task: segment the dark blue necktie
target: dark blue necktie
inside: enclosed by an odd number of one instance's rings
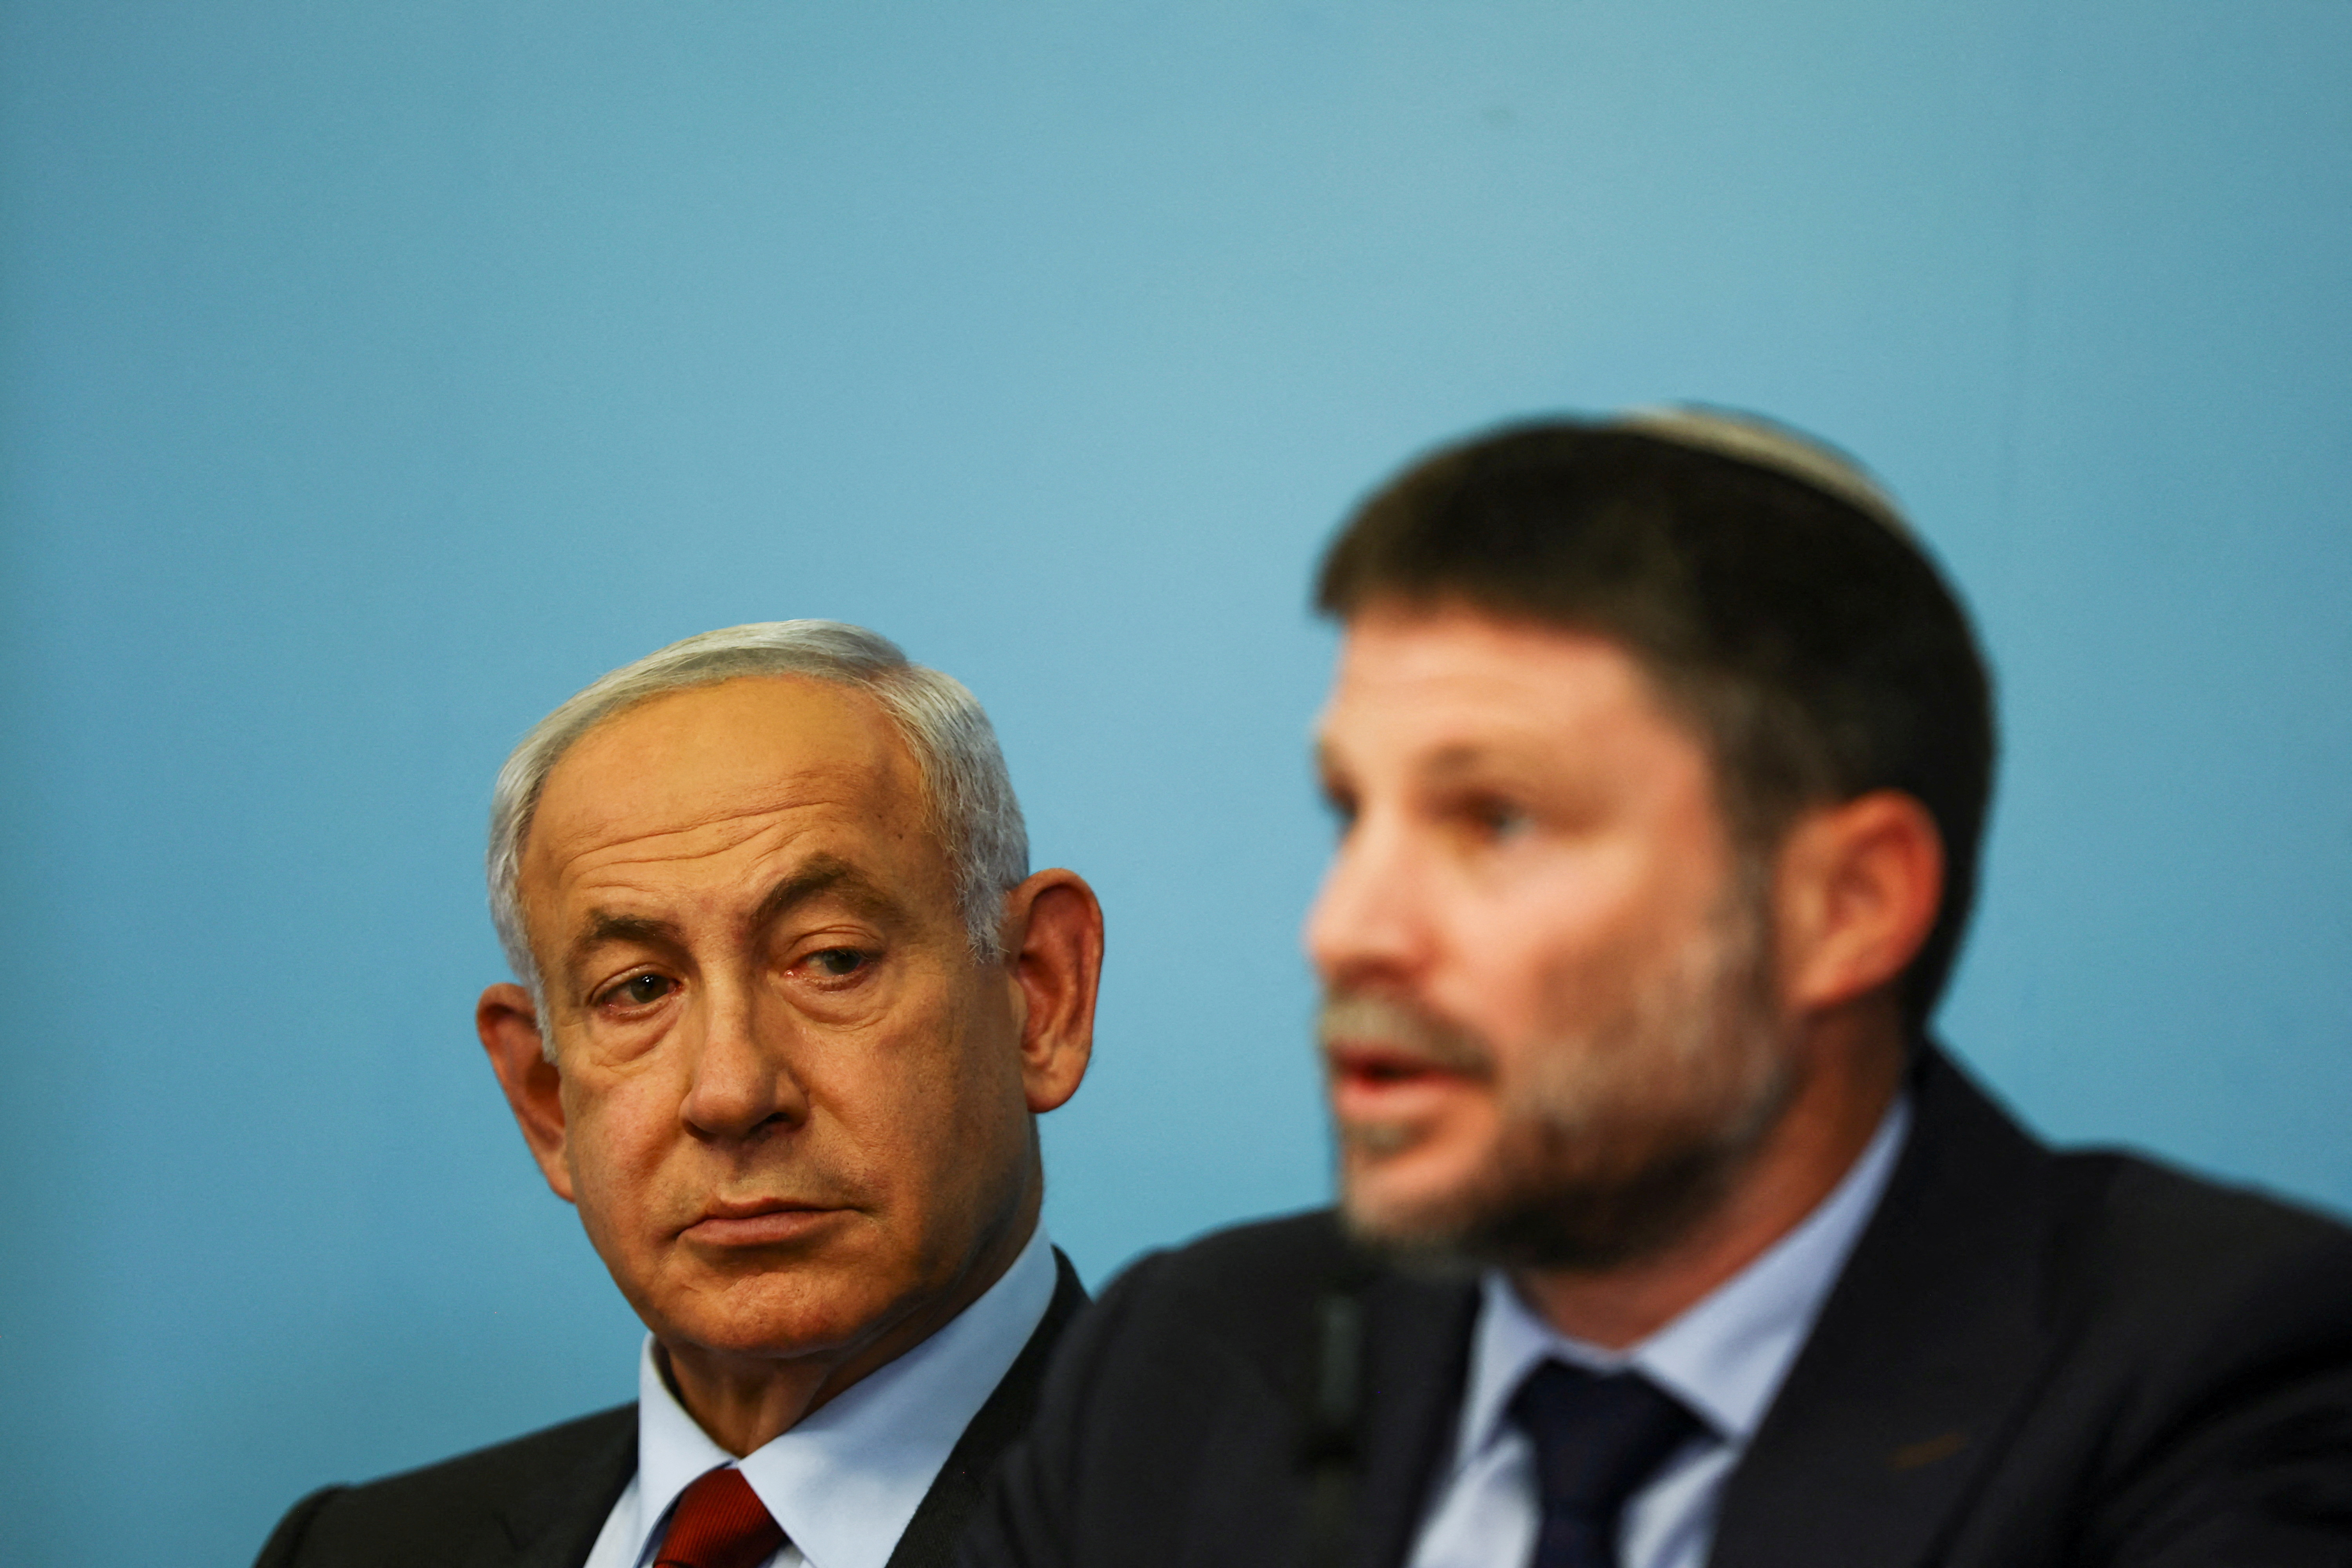
[[[1530,1568],[1618,1568],[1616,1532],[1624,1504],[1686,1437],[1702,1429],[1685,1407],[1637,1373],[1625,1372],[1604,1376],[1548,1360],[1528,1374],[1510,1402],[1509,1416],[1533,1441],[1541,1520]]]

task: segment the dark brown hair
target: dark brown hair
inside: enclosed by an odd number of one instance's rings
[[[1374,604],[1464,605],[1484,613],[1596,633],[1625,647],[1706,745],[1717,769],[1718,799],[1736,840],[1752,851],[1774,847],[1801,809],[1885,788],[1906,792],[1927,806],[1942,837],[1948,869],[1938,920],[1900,982],[1906,1023],[1922,1028],[1947,981],[1972,902],[1996,744],[1989,677],[1963,609],[1924,549],[1891,521],[1795,474],[1632,426],[1562,420],[1506,427],[1427,456],[1369,499],[1332,542],[1318,574],[1318,607],[1342,620]]]

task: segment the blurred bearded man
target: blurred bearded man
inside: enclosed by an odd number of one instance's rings
[[[1305,937],[1326,994],[1319,1033],[1339,1152],[1340,1210],[1244,1227],[1136,1264],[1076,1333],[968,1548],[965,1568],[1700,1568],[2352,1563],[2352,1234],[2326,1219],[2115,1153],[2055,1153],[2031,1139],[1927,1036],[1972,899],[1994,751],[1990,684],[1963,611],[1885,495],[1847,459],[1762,420],[1680,410],[1512,428],[1434,454],[1372,497],[1327,553],[1318,600],[1345,627],[1318,758],[1341,837]]]
[[[362,1488],[330,1487],[295,1506],[263,1551],[261,1563],[306,1568],[928,1568],[944,1563],[993,1465],[1033,1413],[1050,1349],[1086,1298],[1039,1224],[1044,1179],[1034,1119],[1075,1093],[1088,1061],[1103,935],[1096,897],[1072,871],[1028,871],[1025,829],[991,725],[970,692],[869,631],[828,621],[790,621],[707,632],[607,675],[549,715],[516,747],[494,790],[488,862],[492,911],[518,982],[489,986],[477,1005],[477,1029],[528,1146],[646,1327],[635,1403]]]

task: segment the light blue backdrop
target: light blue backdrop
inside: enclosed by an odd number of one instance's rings
[[[1507,414],[1693,395],[1773,411],[1863,453],[1908,501],[1979,612],[2003,682],[2009,748],[1983,920],[1947,1026],[1958,1048],[2050,1134],[2130,1142],[2340,1207],[2352,1205],[2352,8],[2335,0],[1066,4],[286,5],[6,0],[0,20],[0,500],[5,502],[6,1041],[0,1086],[0,1560],[237,1563],[304,1489],[412,1464],[628,1395],[635,1330],[572,1220],[530,1171],[469,1035],[470,999],[500,973],[475,871],[488,777],[529,721],[601,670],[698,628],[800,614],[867,622],[971,682],[997,715],[1041,854],[1097,879],[1113,931],[1096,1075],[1049,1131],[1054,1230],[1097,1280],[1135,1250],[1326,1191],[1295,929],[1323,852],[1301,754],[1330,645],[1302,608],[1314,549],[1352,497],[1415,447]]]

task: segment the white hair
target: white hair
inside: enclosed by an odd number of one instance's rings
[[[1027,877],[1028,847],[1024,820],[992,727],[971,691],[950,676],[910,662],[890,639],[856,626],[828,620],[802,619],[733,626],[692,636],[604,676],[538,721],[509,755],[494,784],[486,867],[492,919],[509,963],[546,1020],[544,984],[525,930],[520,887],[521,851],[545,782],[561,757],[590,730],[628,709],[667,693],[744,677],[793,676],[836,683],[866,692],[878,704],[912,752],[921,782],[927,823],[948,858],[971,952],[982,963],[1001,958],[1003,895]]]

